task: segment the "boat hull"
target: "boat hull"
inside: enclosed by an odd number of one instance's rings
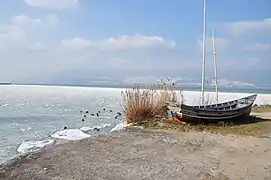
[[[179,119],[182,121],[188,122],[193,121],[229,121],[241,118],[246,118],[250,114],[252,107],[253,104],[257,96],[256,94],[251,96],[250,96],[233,101],[224,103],[229,105],[219,106],[212,105],[213,108],[210,108],[210,104],[209,106],[195,106],[181,105],[181,111],[182,115]]]

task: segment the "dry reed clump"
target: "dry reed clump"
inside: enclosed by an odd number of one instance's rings
[[[168,80],[169,81],[161,81],[161,84],[153,85],[152,85],[147,89],[141,88],[137,85],[136,87],[131,89],[127,89],[122,92],[123,104],[124,115],[127,122],[128,123],[136,123],[148,120],[153,118],[157,115],[164,115],[166,112],[166,103],[168,102],[172,102],[176,103],[178,102],[177,93],[173,84]]]

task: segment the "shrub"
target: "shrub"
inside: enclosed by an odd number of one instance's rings
[[[178,103],[177,93],[173,84],[168,80],[167,81],[161,80],[161,84],[152,85],[148,88],[140,88],[138,85],[131,89],[127,89],[122,92],[123,106],[124,115],[127,123],[135,123],[145,121],[153,118],[157,115],[165,115],[167,107],[167,102],[171,102]]]

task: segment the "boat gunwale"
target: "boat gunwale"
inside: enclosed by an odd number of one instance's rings
[[[238,100],[231,100],[233,101],[222,102],[224,103],[212,104],[204,106],[195,106],[195,105],[191,107],[200,108],[198,109],[203,109],[207,107],[219,107],[219,108],[223,107],[227,107],[238,104]]]

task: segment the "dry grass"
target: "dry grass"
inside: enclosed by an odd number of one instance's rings
[[[260,105],[260,106],[256,104],[255,104],[252,109],[252,111],[258,113],[262,113],[271,112],[271,105],[266,104],[268,105]]]
[[[204,123],[190,124],[184,124],[179,121],[175,119],[169,118],[157,118],[147,122],[139,124],[145,128],[157,129],[162,130],[166,130],[182,132],[196,131],[201,132],[208,132],[217,133],[225,135],[228,134],[232,134],[244,136],[253,136],[262,137],[266,135],[271,133],[271,120],[267,120],[254,117],[249,117],[251,118],[244,123],[235,124],[233,123],[212,123],[208,124]]]
[[[127,123],[136,123],[148,120],[153,118],[158,115],[165,115],[167,108],[166,103],[171,102],[178,103],[177,93],[175,89],[173,84],[168,80],[161,80],[161,84],[152,85],[147,89],[143,89],[138,86],[131,89],[127,89],[122,92],[123,106],[124,115]]]

